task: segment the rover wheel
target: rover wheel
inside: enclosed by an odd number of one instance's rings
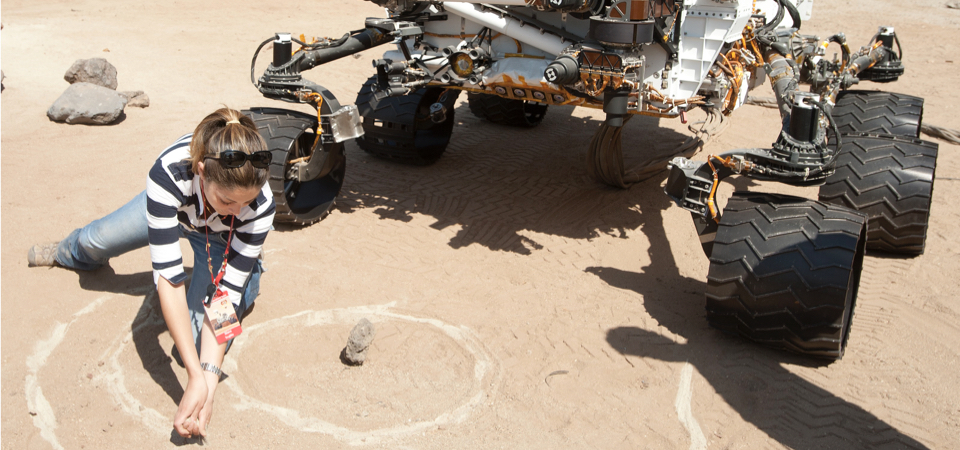
[[[840,359],[844,352],[854,310],[865,248],[866,221],[860,214],[837,206],[791,196],[743,192],[734,194],[724,209],[710,259],[706,306],[708,323],[722,331],[740,335],[768,346],[828,359]]]
[[[541,123],[546,113],[548,105],[536,102],[503,98],[493,95],[467,92],[468,106],[473,115],[497,124],[528,128],[535,127]]]
[[[388,97],[378,100],[373,97],[376,90],[377,76],[372,76],[363,86],[357,96],[356,104],[363,119],[362,124],[365,135],[357,139],[358,146],[366,152],[382,158],[415,165],[428,165],[438,161],[449,143],[455,121],[454,103],[460,91],[433,87],[420,89],[404,96]],[[430,108],[434,103],[442,103],[446,109],[439,122],[435,121],[438,117],[431,117]]]
[[[837,158],[836,172],[825,180],[819,191],[819,201],[845,206],[866,215],[868,219],[868,249],[916,255],[923,253],[930,212],[938,146],[934,143],[904,137],[865,135],[844,135],[840,153]]]
[[[902,94],[873,91],[849,90],[840,93],[832,113],[832,117],[836,122],[841,133],[862,133],[885,134],[919,137],[923,111],[924,99]]]
[[[328,214],[344,182],[345,162],[342,143],[330,144],[323,144],[321,153],[315,155],[313,147],[316,137],[317,119],[314,115],[288,110],[272,108],[253,108],[242,112],[252,118],[273,156],[270,171],[269,185],[273,193],[276,204],[275,222],[290,222],[303,225],[319,221]],[[312,180],[298,180],[291,171],[291,161],[308,157],[324,157],[325,174]]]

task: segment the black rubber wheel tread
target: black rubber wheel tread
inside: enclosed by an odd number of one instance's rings
[[[928,227],[938,150],[938,144],[899,136],[861,134],[843,136],[841,152],[837,157],[836,172],[825,180],[819,191],[819,200],[853,209],[868,217],[868,249],[912,255],[923,254],[926,234]]]
[[[325,177],[305,183],[299,183],[289,186],[286,174],[291,151],[295,152],[298,147],[310,147],[315,140],[317,125],[317,116],[296,111],[274,108],[253,108],[242,111],[253,120],[273,155],[270,170],[270,178],[268,182],[273,193],[276,204],[275,222],[305,225],[321,220],[328,215],[343,184],[345,169],[345,163],[341,165]],[[344,144],[331,144],[339,146]]]
[[[440,88],[427,88],[418,90],[403,96],[389,97],[379,100],[374,99],[376,89],[377,77],[373,76],[366,81],[357,95],[356,104],[363,119],[362,123],[364,135],[357,139],[357,143],[362,150],[375,156],[413,165],[429,165],[437,161],[445,151],[450,139],[455,120],[454,102],[460,91],[454,90],[447,92],[444,102],[447,106],[446,118],[440,123],[434,123],[427,117],[430,105],[438,101],[446,89]]]
[[[536,102],[504,98],[489,94],[483,94],[467,92],[468,107],[473,115],[497,124],[526,128],[531,128],[540,124],[545,116],[548,105]]]
[[[920,137],[924,99],[904,94],[874,91],[848,90],[840,93],[832,113],[832,117],[836,122],[840,132],[856,134],[861,133],[884,134],[907,136],[916,138]]]
[[[840,359],[845,349],[856,299],[865,248],[865,218],[860,214],[838,206],[790,196],[758,193],[740,192],[733,195],[724,209],[711,256],[706,297],[707,318],[710,325],[728,333],[737,334],[768,346],[826,359]]]

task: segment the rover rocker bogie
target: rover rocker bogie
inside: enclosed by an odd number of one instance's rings
[[[469,111],[494,126],[513,125],[534,131],[554,107],[585,107],[603,110],[604,116],[587,149],[587,172],[600,182],[625,188],[667,168],[665,192],[679,207],[691,212],[702,247],[711,261],[707,297],[708,322],[717,328],[775,347],[829,359],[842,357],[849,332],[865,250],[918,254],[924,249],[938,146],[918,139],[923,99],[867,89],[869,83],[893,83],[904,73],[900,41],[893,26],[881,25],[873,38],[856,47],[842,31],[824,38],[803,34],[801,27],[812,15],[812,1],[772,0],[520,0],[468,1],[369,0],[385,9],[384,17],[367,19],[362,28],[336,37],[309,41],[283,32],[265,40],[255,55],[250,79],[266,98],[315,106],[317,117],[264,107],[251,111],[276,155],[283,157],[270,174],[281,218],[303,224],[319,219],[328,211],[342,183],[345,164],[342,141],[354,138],[365,152],[395,161],[421,165],[437,162],[454,136],[456,101],[464,90]],[[769,81],[781,121],[769,130],[769,147],[725,150],[691,160],[696,138],[666,157],[650,156],[642,169],[623,168],[623,148],[642,153],[643,147],[624,144],[622,131],[634,114],[686,121],[688,112],[698,109],[718,123],[744,105],[751,90]],[[359,80],[355,105],[340,105],[333,93],[303,76],[312,68],[387,43],[366,80]],[[725,213],[716,198],[719,182],[737,175],[798,185],[822,185],[818,201],[760,193],[740,193],[728,201]],[[272,41],[274,57],[259,78],[253,78],[257,54]]]

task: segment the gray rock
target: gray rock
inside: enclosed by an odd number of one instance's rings
[[[149,97],[142,91],[121,91],[118,93],[126,99],[126,105],[129,107],[136,107],[145,108],[149,106],[150,102]]]
[[[115,91],[104,87],[89,83],[82,82],[73,84],[60,96],[48,110],[47,115],[51,120],[71,124],[84,124],[103,125],[112,123],[122,114],[125,104],[125,98]]]
[[[351,332],[346,346],[341,355],[344,363],[352,365],[361,365],[365,362],[366,356],[366,351],[374,339],[376,332],[372,323],[364,317],[358,323]]]
[[[76,83],[85,82],[94,84],[115,90],[118,85],[116,68],[104,58],[91,58],[93,59],[78,60],[70,67],[64,76],[65,80],[72,84]]]

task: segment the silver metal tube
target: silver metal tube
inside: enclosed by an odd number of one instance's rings
[[[444,3],[482,3],[494,5],[524,6],[528,5],[527,4],[527,0],[495,0],[482,2],[478,2],[475,0],[444,0]]]
[[[566,43],[558,36],[548,33],[544,33],[534,25],[525,25],[521,22],[508,16],[501,16],[497,13],[481,11],[475,4],[444,2],[444,8],[449,12],[482,25],[492,30],[523,42],[553,55],[557,55],[570,44]]]

